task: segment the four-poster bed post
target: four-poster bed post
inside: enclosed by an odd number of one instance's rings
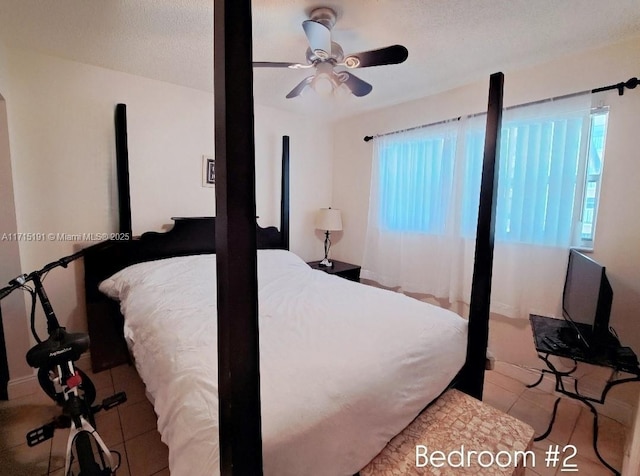
[[[496,204],[499,170],[497,159],[499,155],[501,125],[502,119],[504,74],[495,73],[490,76],[489,94],[483,163],[476,240],[474,267],[470,303],[467,352],[465,364],[460,374],[461,378],[458,388],[468,394],[478,399],[482,400],[485,364],[488,341],[488,331],[490,312],[490,300],[494,242]]]
[[[127,233],[131,239],[132,233],[132,224],[130,198],[129,167],[128,160],[128,146],[127,127],[126,104],[117,104],[115,114],[116,155],[118,199],[119,221],[119,233]]]
[[[280,213],[281,225],[280,230],[283,240],[283,248],[289,250],[289,242],[290,218],[289,214],[290,208],[290,176],[289,172],[290,154],[290,140],[289,136],[282,136],[282,153],[281,176],[281,202]]]
[[[262,454],[260,396],[257,283],[254,126],[253,121],[252,44],[251,0],[226,0],[214,2],[214,77],[216,184],[216,227],[215,240],[217,259],[218,317],[218,358],[220,465],[222,475],[243,474],[262,475]]]

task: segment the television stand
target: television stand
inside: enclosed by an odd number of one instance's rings
[[[613,387],[627,382],[640,381],[640,369],[636,355],[630,348],[622,347],[616,338],[612,337],[603,340],[596,346],[587,347],[577,332],[565,320],[531,314],[530,318],[536,350],[540,359],[545,363],[547,368],[541,370],[540,379],[526,387],[531,388],[540,384],[545,374],[551,374],[555,380],[555,391],[561,394],[581,402],[588,407],[593,415],[593,447],[597,457],[603,464],[616,475],[621,474],[604,460],[600,454],[597,446],[598,432],[598,413],[593,403],[604,404],[607,394]],[[578,361],[593,365],[607,367],[613,370],[600,396],[596,398],[583,395],[578,390],[578,379],[572,376],[578,365]],[[557,369],[550,360],[551,356],[569,358],[574,361],[574,367],[568,371]],[[539,441],[547,437],[552,430],[561,396],[555,401],[550,422],[546,431],[533,441]],[[564,380],[568,377],[573,379],[573,390],[566,387]],[[619,371],[632,375],[625,378],[613,378]]]
[[[579,347],[584,350],[588,350],[588,345],[584,342],[582,337],[586,333],[581,334],[577,332],[574,328],[569,325],[558,328],[558,338],[565,342],[567,346],[574,347]],[[584,332],[587,332],[586,328]],[[585,335],[591,335],[589,333]]]

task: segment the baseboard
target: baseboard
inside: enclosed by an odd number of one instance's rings
[[[630,428],[633,422],[634,416],[634,406],[609,394],[604,405],[594,403],[599,415],[603,415],[618,421],[626,427]],[[540,370],[528,368],[504,362],[495,362],[495,370],[502,374],[517,380],[526,385],[533,383],[540,377]],[[560,396],[561,394],[555,392],[555,379],[549,374],[544,374],[542,381],[536,388]],[[588,381],[580,387],[581,392],[588,395],[599,394],[601,389],[589,386]]]
[[[7,388],[9,400],[12,400],[30,395],[36,393],[40,388],[38,383],[36,374],[34,374],[10,380]]]
[[[32,375],[17,378],[9,381],[7,389],[8,393],[8,399],[12,400],[28,396],[41,391],[37,378],[36,370]],[[81,367],[88,368],[86,364],[90,365],[90,353],[84,353],[77,362]]]

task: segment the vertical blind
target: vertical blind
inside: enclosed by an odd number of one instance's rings
[[[539,118],[505,118],[501,133],[496,221],[496,239],[500,241],[567,247],[571,244],[576,224],[574,219],[580,211],[578,205],[581,195],[580,178],[584,173],[584,162],[579,160],[586,155],[589,126],[589,109],[578,114],[574,111],[558,112],[553,117]],[[476,224],[484,139],[484,131],[471,129],[467,134],[467,152],[468,182],[465,188],[468,192],[463,202],[465,209],[463,231],[468,237],[474,233]]]
[[[424,134],[415,133],[388,141],[379,151],[380,207],[380,220],[384,227],[390,230],[401,231],[410,230],[414,232],[444,233],[447,213],[450,208],[451,194],[453,184],[454,162],[456,143],[455,129],[436,127]]]
[[[385,285],[456,301],[468,302],[473,264],[473,244],[476,228],[484,147],[485,117],[480,116],[377,138],[374,147],[368,225],[364,251],[362,276]],[[596,159],[591,160],[590,132],[593,128],[590,93],[504,111],[501,135],[495,235],[496,239],[492,309],[506,315],[526,317],[529,312],[556,314],[559,307],[569,247],[584,234],[583,219],[596,212],[594,202],[589,200],[589,177],[599,182],[599,176],[587,175],[594,170],[600,172],[603,146],[598,145]],[[592,134],[596,141],[604,142],[604,128],[600,133]]]

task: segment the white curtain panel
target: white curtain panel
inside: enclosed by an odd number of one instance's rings
[[[484,144],[485,115],[377,138],[374,146],[368,224],[361,276],[386,286],[399,287],[404,291],[428,294],[441,299],[469,303],[475,251],[475,240]],[[587,94],[504,111],[501,138],[491,310],[504,316],[527,318],[529,313],[559,316],[569,248],[577,233],[590,121],[591,96]]]

